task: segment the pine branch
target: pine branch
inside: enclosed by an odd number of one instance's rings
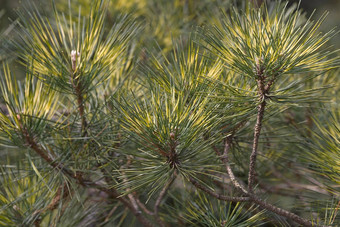
[[[72,50],[71,55],[71,62],[72,66],[70,79],[76,98],[78,106],[79,113],[81,120],[81,131],[82,137],[86,136],[87,134],[87,122],[85,114],[84,100],[82,91],[82,87],[81,82],[79,78],[82,75],[77,75],[76,71],[77,67],[77,58],[79,55],[78,51]]]
[[[154,215],[156,220],[161,227],[165,227],[166,226],[160,218],[158,214],[159,210],[159,207],[164,197],[167,193],[173,182],[175,181],[177,174],[178,173],[174,172],[171,178],[168,183],[164,187],[161,191],[155,203],[154,208]]]
[[[227,172],[233,184],[236,188],[240,190],[244,193],[246,194],[248,193],[245,187],[239,182],[238,181],[235,176],[232,170],[229,162],[229,158],[228,156],[231,145],[232,136],[227,136],[226,140],[225,145],[223,156],[220,157],[222,161],[225,165],[227,170]]]
[[[58,188],[55,196],[48,206],[42,209],[37,210],[33,213],[34,217],[35,215],[40,216],[41,214],[47,210],[51,210],[51,211],[57,208],[57,207],[63,199],[67,198],[70,194],[70,191],[69,191],[66,183],[63,184],[63,185]],[[41,220],[39,216],[35,222],[34,221],[35,226],[40,226],[40,224]]]
[[[151,216],[155,215],[154,214],[154,212],[148,209],[144,204],[145,203],[143,203],[137,198],[136,197],[136,201],[140,208],[147,214]]]
[[[227,171],[235,188],[240,189],[243,193],[245,195],[250,197],[240,197],[243,198],[247,198],[247,200],[242,201],[253,203],[267,210],[275,213],[279,215],[290,219],[304,226],[317,226],[308,220],[303,218],[293,213],[283,209],[277,207],[262,200],[252,192],[249,191],[243,186],[238,182],[229,164],[228,154],[231,147],[232,136],[228,136],[226,139],[225,147],[223,156],[221,158],[224,164],[226,165]],[[221,196],[216,193],[214,195],[210,193],[215,193],[206,188],[202,185],[199,185],[199,183],[193,179],[191,179],[195,182],[191,182],[198,184],[198,186],[194,185],[209,194],[221,200],[225,200],[224,199],[218,197]]]
[[[54,168],[59,170],[70,176],[74,176],[73,172],[67,168],[61,163],[57,163],[53,158],[49,156],[47,151],[36,142],[32,136],[30,136],[27,130],[28,129],[23,128],[22,131],[24,138],[26,142],[26,145],[32,149],[42,158],[50,165]]]
[[[38,144],[36,143],[32,137],[28,134],[26,129],[23,133],[26,140],[28,146],[32,149],[49,164],[53,167],[60,170],[66,174],[70,177],[76,180],[77,183],[85,187],[91,187],[96,188],[119,200],[120,201],[128,208],[143,225],[149,227],[153,226],[142,214],[134,205],[124,198],[114,189],[113,188],[109,189],[90,180],[86,179],[84,179],[81,173],[79,173],[73,174],[72,171],[67,168],[62,164],[57,162],[57,161],[52,158],[48,156],[48,152]]]
[[[258,61],[256,66],[256,70],[257,84],[260,104],[258,105],[258,109],[255,127],[254,128],[254,137],[253,141],[252,152],[250,156],[249,170],[248,177],[248,188],[249,192],[253,192],[253,186],[255,179],[255,172],[257,155],[258,151],[257,152],[259,139],[261,133],[262,125],[266,104],[266,100],[268,96],[270,88],[271,88],[277,75],[277,73],[274,74],[270,80],[266,83],[267,76],[265,75],[264,74],[264,67],[260,64],[263,64],[259,61]]]
[[[158,212],[159,214],[159,208],[161,203],[163,199],[167,193],[169,189],[175,180],[177,176],[177,174],[175,171],[174,173],[167,184],[165,185],[159,194],[154,205],[153,210],[154,211],[150,211],[137,197],[136,200],[136,201],[139,207],[147,214],[155,217],[155,219],[160,226],[165,227],[166,225],[159,217]]]
[[[216,198],[220,200],[226,201],[237,202],[243,202],[248,201],[251,199],[248,197],[239,197],[227,196],[219,194],[215,192],[214,192],[208,188],[201,184],[196,180],[191,177],[189,177],[189,181],[197,188]]]
[[[262,126],[262,122],[264,114],[265,107],[266,105],[266,101],[264,100],[259,104],[258,109],[257,120],[254,129],[254,138],[253,142],[252,151],[250,158],[249,170],[248,177],[248,188],[250,192],[253,191],[253,186],[255,179],[255,170],[257,154],[258,143],[261,131]]]
[[[315,227],[319,225],[314,224],[310,221],[299,216],[293,213],[283,209],[275,206],[264,201],[260,199],[256,196],[253,194],[249,194],[250,197],[253,202],[262,208],[267,209],[265,210],[271,211],[279,215],[287,218],[297,223],[307,227]]]
[[[135,209],[135,207],[129,201],[122,197],[121,196],[116,190],[112,189],[108,189],[102,186],[98,187],[97,188],[102,191],[103,191],[122,202],[126,207],[130,209],[130,210],[143,226],[149,227],[153,227],[153,224],[147,219],[141,214],[143,213],[139,211],[141,210]]]

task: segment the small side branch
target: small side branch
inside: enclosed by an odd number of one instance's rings
[[[248,179],[248,188],[251,193],[253,190],[253,186],[255,179],[255,170],[257,155],[258,143],[262,126],[262,122],[264,114],[265,107],[266,105],[266,101],[263,99],[261,103],[259,104],[258,109],[257,118],[256,123],[254,129],[254,137],[253,141],[252,152],[250,158],[249,170]]]
[[[275,206],[264,201],[255,195],[252,190],[255,176],[255,168],[257,152],[258,143],[261,130],[262,126],[262,122],[264,114],[266,103],[265,99],[272,84],[273,84],[273,80],[269,81],[265,87],[264,84],[264,79],[262,76],[262,80],[258,80],[259,94],[260,92],[261,102],[258,107],[258,111],[257,120],[254,130],[254,137],[252,153],[250,157],[250,163],[248,183],[248,190],[242,185],[238,182],[230,166],[229,159],[228,155],[231,147],[232,135],[227,136],[225,144],[224,151],[222,156],[220,156],[221,152],[220,152],[214,147],[215,152],[219,155],[222,161],[225,165],[229,176],[234,187],[242,191],[243,194],[249,197],[226,197],[216,193],[212,191],[204,186],[200,184],[194,179],[190,178],[191,183],[196,187],[205,192],[220,200],[223,200],[237,202],[249,202],[257,205],[262,208],[294,221],[295,222],[304,226],[317,226],[310,221],[299,216],[291,212]]]
[[[249,195],[251,196],[251,200],[260,207],[267,210],[292,220],[299,224],[303,225],[308,227],[317,226],[315,223],[314,226],[312,222],[301,217],[293,213],[288,211],[281,208],[279,208],[260,199],[254,195]]]
[[[225,201],[238,202],[243,202],[250,201],[250,198],[248,197],[235,197],[222,195],[217,193],[213,191],[201,184],[197,181],[194,179],[190,177],[189,180],[195,187],[218,199],[221,200]]]
[[[25,129],[23,129],[23,134],[26,141],[28,147],[32,149],[50,165],[54,168],[59,169],[67,175],[76,180],[77,183],[85,187],[91,187],[96,188],[106,193],[110,196],[117,199],[125,205],[135,216],[143,226],[150,227],[154,226],[142,215],[142,212],[138,209],[125,198],[120,195],[115,189],[109,189],[92,181],[88,179],[84,179],[82,175],[77,173],[73,175],[73,172],[67,168],[62,164],[58,162],[48,155],[48,152],[33,139]]]
[[[164,187],[159,194],[159,195],[154,205],[153,211],[149,210],[137,197],[136,200],[136,201],[140,208],[147,214],[151,216],[154,216],[157,222],[161,227],[165,227],[166,226],[164,222],[160,219],[158,214],[159,212],[159,208],[161,203],[168,191],[171,186],[175,180],[177,176],[177,175],[176,171],[171,177],[169,181]]]
[[[40,222],[41,220],[40,218],[41,214],[48,210],[52,211],[52,210],[56,209],[62,200],[68,197],[70,193],[69,191],[66,183],[63,184],[63,185],[58,188],[55,196],[52,200],[48,206],[42,209],[37,210],[33,213],[34,217],[35,215],[38,216],[38,217],[35,222],[34,221],[35,226],[40,226]]]
[[[78,106],[79,114],[81,118],[81,127],[82,137],[85,137],[87,134],[87,122],[85,114],[84,100],[81,92],[79,87],[77,87],[76,90],[77,102]]]
[[[231,136],[227,136],[226,140],[225,145],[223,156],[221,156],[221,159],[223,163],[224,163],[231,181],[236,188],[240,190],[244,193],[247,194],[248,192],[244,186],[239,183],[234,174],[231,168],[229,161],[229,156],[228,158],[229,151],[231,146],[232,138]]]
[[[170,181],[168,183],[161,191],[155,203],[154,208],[154,215],[156,220],[161,227],[165,227],[165,225],[158,215],[159,211],[159,207],[163,199],[167,193],[172,184],[175,180],[177,175],[175,171],[174,173],[171,177]]]
[[[26,145],[32,149],[42,158],[50,165],[54,168],[59,170],[70,176],[74,177],[74,175],[72,171],[67,168],[61,163],[57,163],[53,158],[49,156],[48,152],[42,147],[38,144],[36,142],[29,134],[27,130],[23,128],[22,131],[26,144]]]
[[[258,109],[256,123],[254,129],[254,136],[252,150],[250,157],[249,169],[248,178],[248,188],[249,192],[252,192],[255,179],[255,172],[257,155],[258,151],[257,152],[259,139],[262,127],[262,123],[264,115],[266,104],[267,95],[269,94],[269,91],[274,82],[275,78],[275,76],[266,83],[265,84],[266,77],[267,76],[263,75],[263,71],[262,67],[258,64],[257,71],[257,84],[260,104],[258,105]]]
[[[151,216],[155,215],[154,214],[154,212],[148,209],[144,204],[145,203],[143,203],[137,198],[136,197],[136,201],[140,208],[147,214]]]
[[[81,120],[81,129],[82,137],[86,136],[87,132],[87,122],[85,114],[84,98],[83,97],[82,86],[81,81],[77,72],[77,59],[80,53],[74,50],[72,50],[71,55],[71,63],[72,65],[70,79],[75,95],[76,96],[79,113]]]

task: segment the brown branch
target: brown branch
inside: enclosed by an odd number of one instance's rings
[[[253,192],[253,186],[255,178],[255,167],[256,163],[257,153],[258,144],[262,126],[262,122],[264,114],[266,103],[266,98],[268,98],[269,91],[275,80],[275,76],[271,79],[265,85],[266,78],[263,74],[264,70],[258,61],[256,69],[257,71],[257,75],[258,91],[260,99],[260,103],[258,106],[258,110],[256,123],[254,129],[254,137],[251,156],[250,157],[248,180],[248,190],[238,182],[230,166],[229,161],[228,155],[231,145],[232,135],[227,136],[224,151],[223,156],[220,156],[220,152],[214,147],[215,152],[219,155],[222,161],[225,165],[230,178],[235,188],[240,189],[246,197],[226,197],[221,195],[214,192],[202,185],[192,178],[189,178],[190,182],[195,186],[205,192],[220,200],[232,201],[237,202],[249,202],[257,204],[260,207],[267,210],[292,220],[304,226],[313,226],[312,222],[297,215],[289,211],[277,207],[262,200],[256,196]]]
[[[214,192],[208,188],[201,184],[197,181],[194,179],[190,177],[189,180],[195,187],[218,199],[221,200],[225,201],[238,202],[243,202],[250,201],[250,198],[248,197],[235,197],[222,195]]]
[[[85,110],[83,97],[80,91],[79,92],[79,88],[78,87],[76,91],[78,107],[79,111],[79,114],[81,118],[81,125],[82,137],[85,137],[87,134],[87,122],[85,114]]]
[[[148,209],[137,197],[136,200],[136,201],[140,208],[147,214],[155,217],[155,219],[157,222],[161,227],[165,227],[166,226],[162,220],[160,219],[158,215],[159,211],[159,207],[164,197],[167,193],[172,184],[175,180],[177,176],[176,171],[171,177],[171,178],[167,184],[164,187],[159,194],[159,195],[154,205],[153,212]]]
[[[85,187],[91,187],[96,188],[100,190],[117,199],[130,209],[130,210],[140,222],[142,225],[149,227],[153,226],[142,214],[138,209],[127,200],[123,197],[113,188],[109,189],[90,180],[82,178],[84,177],[80,173],[72,174],[74,173],[63,165],[64,164],[59,163],[48,155],[48,153],[45,149],[35,142],[35,140],[28,134],[27,130],[23,129],[23,134],[27,144],[27,146],[31,148],[50,165],[55,168],[60,170],[72,178],[76,180],[77,183]]]
[[[190,181],[194,186],[210,195],[220,200],[226,201],[237,202],[253,202],[262,208],[275,213],[281,216],[285,217],[294,221],[295,222],[308,227],[315,226],[317,226],[312,224],[309,220],[302,218],[299,216],[293,213],[288,211],[281,208],[279,208],[260,199],[256,196],[253,194],[248,193],[249,197],[233,197],[221,195],[212,191],[204,186],[200,184],[195,180],[193,178],[189,178]]]
[[[249,168],[248,181],[248,188],[251,193],[253,190],[253,186],[255,179],[255,169],[257,154],[258,143],[260,135],[264,113],[265,108],[266,104],[266,101],[263,99],[261,103],[259,104],[258,109],[257,120],[254,129],[254,138],[253,142],[252,151],[250,158]]]
[[[333,224],[337,215],[340,205],[340,199],[338,203],[339,204],[337,204],[333,218],[331,224]]]
[[[299,216],[293,213],[288,211],[281,208],[279,208],[260,199],[256,196],[252,194],[250,194],[251,200],[260,207],[273,212],[279,215],[290,219],[301,225],[309,227],[316,226],[317,226],[310,221]]]
[[[37,216],[38,218],[34,221],[34,225],[37,227],[40,226],[41,218],[41,214],[48,210],[50,210],[52,211],[57,208],[57,207],[63,199],[64,199],[69,196],[70,192],[69,191],[66,183],[63,184],[63,185],[58,188],[55,196],[52,200],[48,206],[41,209],[37,210],[33,213],[33,216]]]
[[[293,213],[283,209],[279,208],[260,199],[253,193],[253,186],[255,179],[255,172],[256,160],[258,151],[257,151],[259,139],[261,131],[264,114],[266,103],[266,99],[270,89],[275,79],[271,79],[265,86],[265,77],[262,72],[261,67],[258,67],[258,76],[257,80],[258,86],[258,91],[260,98],[260,103],[258,106],[258,110],[256,123],[254,129],[254,137],[251,156],[250,157],[249,169],[248,178],[248,188],[249,192],[247,194],[251,199],[255,203],[261,207],[273,212],[277,214],[290,219],[302,225],[307,226],[314,226],[310,221],[303,218]]]
[[[24,137],[25,142],[26,140],[26,145],[32,149],[42,158],[50,165],[54,168],[59,170],[70,176],[74,177],[74,175],[72,171],[66,168],[65,167],[62,163],[57,163],[53,158],[49,156],[48,152],[42,147],[38,144],[36,142],[29,134],[27,130],[24,128],[22,128],[22,132]]]
[[[266,103],[266,99],[270,89],[274,81],[274,76],[265,86],[265,81],[266,77],[263,73],[263,69],[261,65],[259,64],[258,63],[257,70],[257,84],[260,103],[258,106],[258,110],[256,122],[254,129],[254,136],[252,150],[250,157],[249,169],[248,178],[248,188],[249,192],[253,192],[253,186],[255,179],[255,171],[258,145],[260,135],[262,126],[262,120],[263,120]]]
[[[137,203],[135,198],[132,193],[128,193],[130,194],[127,194],[127,196],[130,201],[130,202],[134,209],[135,210],[139,213],[143,213],[139,210],[139,207]],[[129,155],[126,163],[125,166],[125,168],[128,168],[129,167],[131,163],[131,159]],[[122,174],[124,183],[127,183],[127,179],[125,175],[124,176],[124,171],[122,171]],[[127,191],[129,191],[132,189],[128,188],[127,187]]]
[[[84,101],[82,90],[81,80],[79,80],[79,75],[77,75],[77,70],[76,72],[77,66],[77,58],[79,55],[76,50],[72,50],[71,55],[71,64],[72,62],[71,74],[70,78],[73,89],[74,90],[77,101],[78,106],[79,114],[81,118],[81,129],[82,137],[86,136],[87,134],[87,122],[85,114],[85,110]]]
[[[224,163],[231,181],[236,188],[240,190],[244,193],[247,194],[248,192],[244,186],[239,183],[234,174],[232,170],[229,162],[229,158],[228,156],[231,145],[232,136],[227,136],[226,140],[225,145],[223,156],[221,156],[221,159],[223,163]]]
[[[250,197],[238,197],[241,198],[247,198],[246,200],[240,201],[234,201],[236,202],[252,202],[256,204],[260,207],[267,210],[275,213],[279,215],[290,219],[304,226],[313,226],[312,222],[297,215],[289,211],[279,208],[260,199],[254,194],[253,193],[248,191],[239,183],[234,175],[232,170],[229,164],[228,155],[231,145],[232,138],[233,137],[229,136],[226,139],[224,153],[221,159],[222,159],[223,163],[225,163],[229,176],[235,188],[241,189],[241,190],[245,195]],[[218,194],[213,192],[199,183],[193,179],[189,180],[197,187],[220,200],[226,200],[219,197],[222,196]],[[227,200],[229,201],[233,201],[234,200]],[[194,184],[196,182],[197,186]]]
[[[131,194],[128,194],[127,196],[129,199],[131,203],[135,210],[137,210],[140,214],[141,212],[139,209],[139,207],[137,203],[135,198],[134,198],[133,194],[129,193]]]
[[[109,220],[115,211],[116,211],[120,204],[118,203],[117,205],[112,208],[106,217],[103,224],[106,224]]]
[[[81,129],[82,137],[86,136],[87,134],[87,122],[85,114],[84,98],[83,97],[81,84],[78,77],[75,76],[75,73],[72,73],[72,83],[75,94],[77,101],[78,108],[80,119],[81,117]],[[74,82],[75,80],[75,84]]]
[[[171,178],[167,184],[161,191],[155,203],[154,208],[154,215],[156,220],[161,227],[165,227],[165,225],[161,219],[160,218],[158,214],[159,212],[159,208],[160,204],[164,197],[167,193],[168,190],[171,186],[174,181],[175,181],[177,174],[175,171],[174,173],[171,177]]]
[[[66,198],[69,194],[69,191],[66,183],[64,183],[64,185],[59,187],[57,191],[56,195],[49,205],[48,205],[47,209],[52,210],[56,209],[57,205],[58,206],[62,199]]]
[[[136,201],[140,208],[147,214],[151,216],[155,215],[154,214],[154,212],[149,210],[144,204],[145,203],[143,203],[137,198],[136,197]]]

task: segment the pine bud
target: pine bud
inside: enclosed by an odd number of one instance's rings
[[[75,50],[72,50],[71,53],[72,70],[75,71],[76,67],[76,65],[77,57],[81,54]]]
[[[175,138],[175,133],[173,132],[170,133],[170,137],[173,141]]]

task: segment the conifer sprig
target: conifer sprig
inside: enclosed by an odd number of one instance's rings
[[[20,56],[24,62],[33,62],[33,73],[38,73],[40,79],[47,84],[54,84],[60,91],[68,93],[76,93],[77,88],[83,95],[94,89],[97,85],[106,80],[112,75],[117,65],[122,64],[120,56],[127,51],[132,39],[137,35],[140,30],[141,26],[129,16],[120,16],[112,27],[107,32],[105,28],[105,23],[107,11],[107,1],[95,1],[92,5],[90,14],[87,18],[81,17],[79,12],[78,18],[74,18],[71,10],[68,15],[60,14],[54,6],[54,22],[44,17],[36,10],[31,13],[28,20],[22,15],[21,29],[24,35],[20,41],[14,43],[20,51]]]
[[[23,84],[17,81],[15,76],[10,71],[8,65],[4,65],[4,68],[1,74],[2,78],[0,86],[4,102],[5,102],[6,112],[4,109],[0,114],[1,128],[2,138],[8,138],[7,144],[16,146],[20,144],[23,145],[24,138],[22,136],[26,133],[38,138],[46,136],[44,133],[47,128],[51,127],[55,127],[57,123],[54,118],[60,100],[59,95],[56,91],[50,88],[46,88],[42,82],[34,78],[31,72],[27,72],[25,80]]]
[[[263,4],[258,8],[254,8],[250,2],[243,11],[233,8],[228,13],[224,13],[224,17],[221,20],[222,28],[216,26],[206,31],[204,37],[205,41],[211,46],[213,52],[224,60],[226,67],[243,75],[256,79],[257,70],[262,70],[264,75],[271,77],[277,76],[282,74],[303,73],[311,71],[324,71],[336,67],[339,61],[331,57],[333,52],[324,47],[328,40],[337,33],[334,29],[324,34],[317,31],[327,14],[325,14],[315,22],[310,18],[305,20],[298,6],[288,7],[288,2],[284,3],[278,2],[272,5]]]

